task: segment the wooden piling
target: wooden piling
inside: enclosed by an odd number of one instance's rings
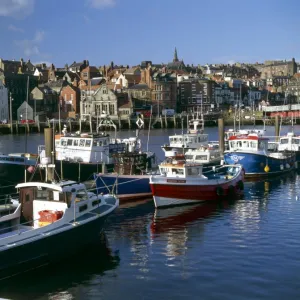
[[[54,156],[53,137],[53,133],[51,128],[45,128],[44,131],[45,150],[45,154],[47,158],[51,159],[51,162],[52,166],[55,162],[54,161]],[[47,171],[47,179],[50,181],[54,180],[54,168],[50,166],[45,167],[47,168],[46,173]]]
[[[277,116],[279,115],[275,116],[275,138],[276,136],[275,141],[278,142],[279,140],[280,131],[279,122],[279,116]]]
[[[224,138],[224,121],[221,117],[219,120],[218,118],[218,125],[219,141],[219,146],[222,159],[224,156],[225,145]]]

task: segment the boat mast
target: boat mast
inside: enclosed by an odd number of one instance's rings
[[[28,99],[29,83],[29,74],[27,78],[27,82],[26,99],[26,122],[25,120],[26,124],[28,121]],[[27,182],[26,161],[26,155],[24,158],[24,181]],[[27,152],[27,131],[25,128],[25,156]],[[25,125],[27,126],[29,125]]]
[[[239,111],[238,109],[239,115],[238,113],[239,117],[239,129],[240,131],[240,127],[241,123],[240,125],[241,113],[241,109],[242,95],[242,84],[240,84],[240,96],[239,107],[238,105]]]
[[[147,151],[148,153],[149,139],[151,126],[152,112],[152,106],[151,104],[150,113],[150,117],[148,131],[147,146]]]

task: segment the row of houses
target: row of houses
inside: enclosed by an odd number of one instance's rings
[[[53,65],[47,66],[43,64],[34,65],[29,61],[12,61],[0,59],[0,120],[9,119],[9,107],[12,107],[12,119],[20,119],[18,109],[26,102],[33,110],[33,117],[46,118],[57,117],[58,112],[64,117],[74,117],[84,115],[96,116],[104,111],[114,117],[126,118],[141,106],[152,106],[154,113],[160,114],[163,109],[168,108],[174,109],[178,112],[199,110],[199,106],[204,111],[220,109],[229,105],[242,104],[250,106],[257,106],[262,99],[278,102],[289,95],[290,101],[297,101],[300,97],[300,88],[297,66],[293,58],[292,61],[264,64],[207,65],[203,66],[185,65],[184,61],[178,59],[177,50],[175,49],[172,61],[167,64],[154,64],[150,61],[143,61],[138,67],[116,66],[113,62],[107,66],[90,66],[89,61],[75,62],[62,68],[58,68]]]

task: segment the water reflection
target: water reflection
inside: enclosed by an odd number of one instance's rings
[[[225,209],[230,207],[234,202],[223,201],[221,202],[203,203],[199,204],[161,209],[156,209],[150,226],[151,238],[151,243],[154,244],[155,240],[159,241],[163,239],[167,241],[164,254],[168,257],[173,257],[185,255],[187,248],[187,244],[189,237],[194,235],[192,231],[196,230],[198,237],[204,232],[205,223],[203,220],[214,215],[218,215]]]
[[[81,252],[58,264],[52,265],[38,269],[4,281],[0,282],[1,297],[12,299],[33,299],[47,295],[49,299],[71,299],[78,298],[79,294],[86,294],[82,289],[89,289],[89,285],[93,285],[93,279],[99,282],[99,278],[116,269],[119,265],[120,259],[118,253],[113,253],[109,247],[104,233],[98,242]]]
[[[295,183],[297,176],[297,172],[291,172],[291,173],[270,179],[266,180],[247,182],[245,184],[245,192],[244,199],[238,202],[233,209],[232,218],[232,225],[237,230],[236,235],[240,236],[240,232],[245,233],[255,232],[259,230],[265,213],[269,210],[268,206],[271,198],[274,201],[280,201],[282,194],[286,195],[283,199],[284,203],[290,199],[295,199],[298,189]],[[286,203],[283,205],[286,206]]]

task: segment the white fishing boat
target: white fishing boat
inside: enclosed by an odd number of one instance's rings
[[[300,161],[300,135],[298,135],[293,132],[288,132],[286,135],[279,137],[279,141],[277,146],[279,152],[284,152],[295,153],[295,159],[298,165]]]
[[[175,151],[179,154],[183,154],[190,149],[196,149],[200,147],[208,144],[208,134],[204,134],[204,119],[202,114],[200,118],[197,113],[197,117],[192,119],[193,120],[188,121],[188,128],[187,133],[181,133],[183,134],[169,136],[169,144],[162,145],[162,148],[165,153],[165,157],[171,156]]]
[[[217,165],[221,164],[220,163],[222,158],[218,143],[211,143],[211,142],[206,145],[200,147],[196,149],[189,149],[185,154],[185,158],[187,162],[193,162],[202,164],[206,166]]]

